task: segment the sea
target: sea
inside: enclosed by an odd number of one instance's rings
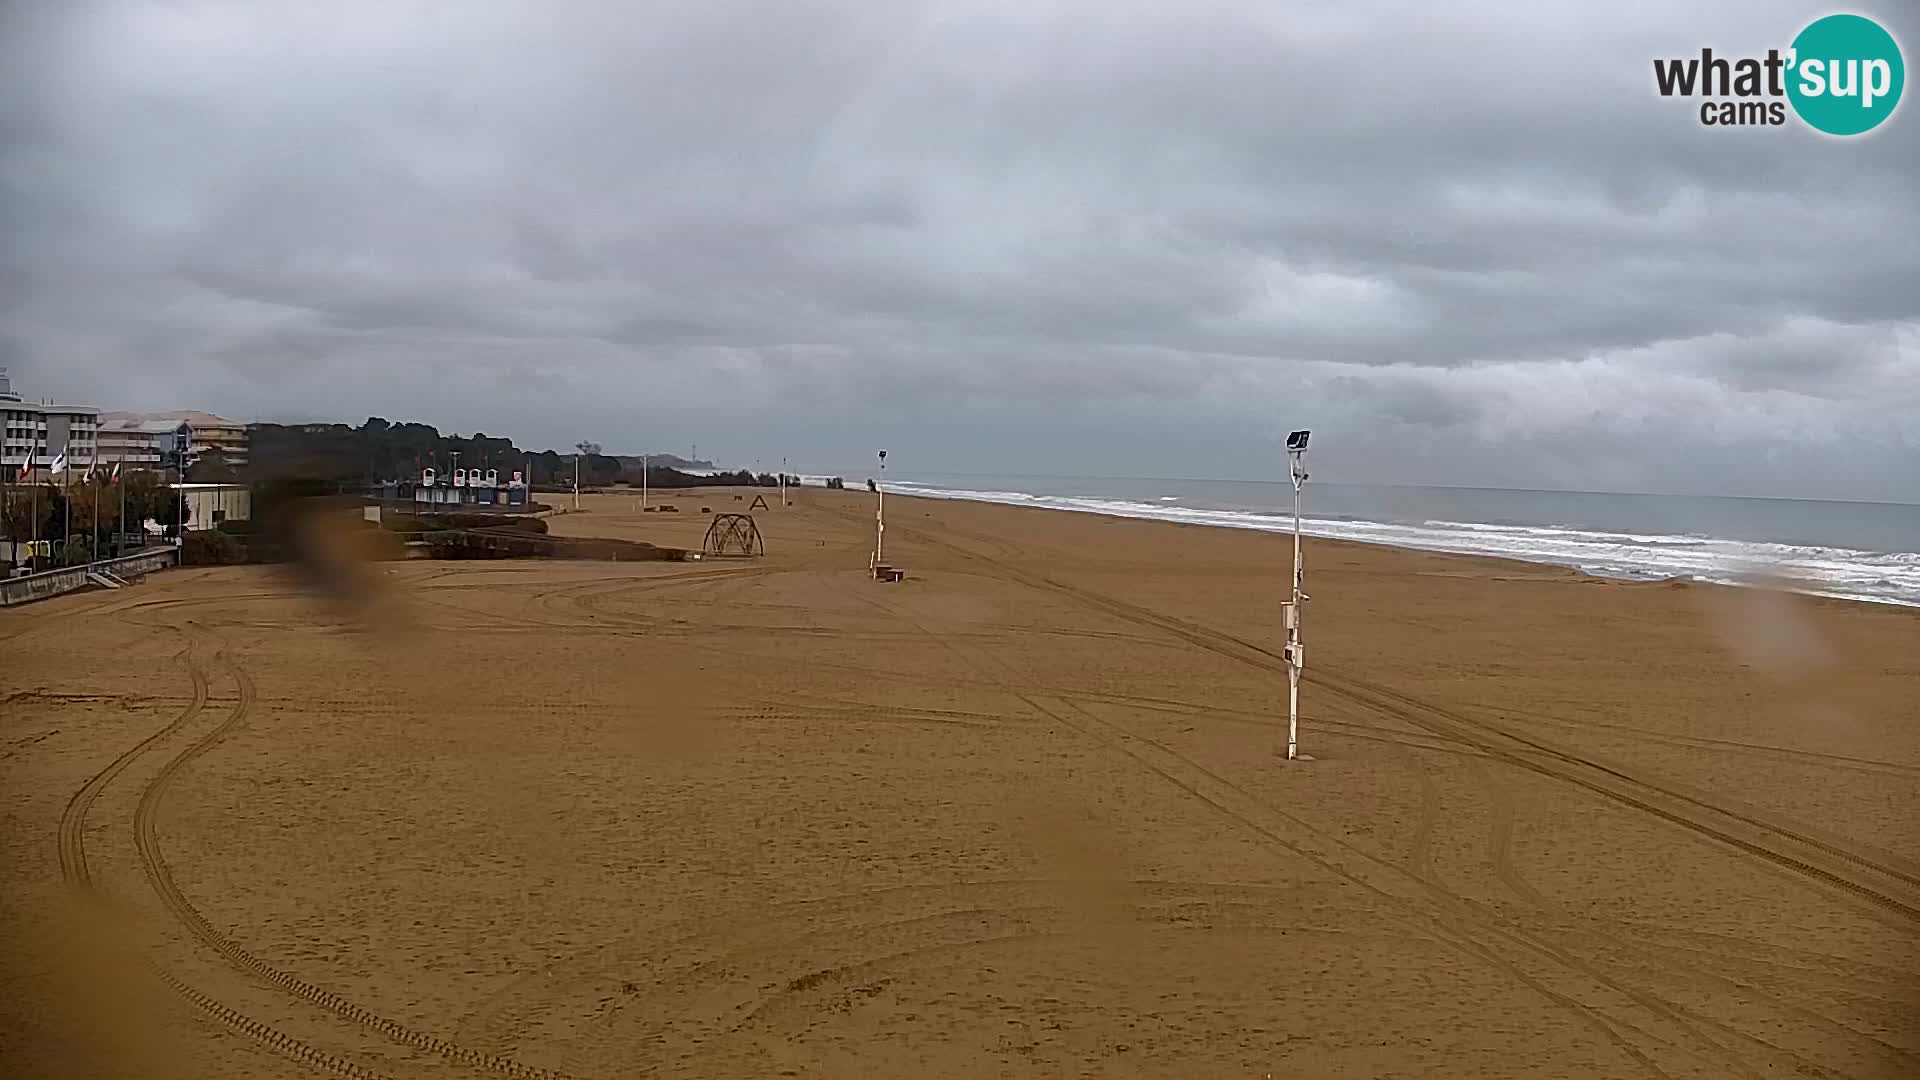
[[[1867,602],[1920,606],[1920,505],[1811,500],[1325,483],[1310,480],[1303,491],[1302,529],[1305,534],[1429,551],[1484,555],[1573,567],[1591,574],[1622,579],[1683,579],[1744,585],[1763,578],[1799,591]],[[1288,482],[1175,479],[1135,479],[915,472],[886,478],[888,492],[1266,531],[1292,530],[1293,490]]]

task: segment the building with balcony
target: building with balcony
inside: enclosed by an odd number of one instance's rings
[[[149,413],[114,412],[103,415],[102,422],[120,430],[154,431],[157,436],[172,432],[182,423],[188,424],[191,434],[192,454],[189,467],[211,457],[217,458],[233,469],[243,468],[248,461],[249,441],[248,427],[244,423],[197,410]],[[165,439],[156,441],[155,453],[165,447]]]
[[[8,472],[8,480],[16,478],[21,465],[32,455],[34,462],[34,478],[45,478],[54,459],[63,453],[70,468],[83,471],[97,460],[97,434],[100,417],[99,410],[83,406],[27,401],[13,391],[7,370],[0,367],[0,462]]]
[[[163,452],[167,439],[178,426],[175,422],[161,420],[143,421],[103,418],[97,432],[97,449],[102,466],[118,463],[127,469],[160,469],[164,463]]]

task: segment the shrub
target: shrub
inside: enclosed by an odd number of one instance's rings
[[[247,562],[247,551],[245,545],[234,537],[219,531],[195,531],[189,530],[181,554],[181,560],[184,564],[197,565],[233,565]]]

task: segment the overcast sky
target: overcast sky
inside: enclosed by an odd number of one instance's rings
[[[1248,478],[1283,474],[1278,438],[1293,425],[1315,428],[1316,478],[1370,481],[1920,499],[1920,117],[1912,101],[1872,136],[1835,141],[1799,128],[1703,129],[1694,106],[1654,95],[1652,57],[1779,48],[1826,5],[1755,0],[1685,3],[1165,0],[678,0],[674,2],[18,3],[0,3],[0,354],[22,392],[111,408],[196,407],[248,419],[412,419],[559,448],[588,437],[614,451],[679,450],[736,463],[857,470],[883,445],[899,469]],[[1882,17],[1916,60],[1920,14],[1889,0],[1854,9]]]

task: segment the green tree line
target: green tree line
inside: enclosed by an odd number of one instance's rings
[[[531,485],[542,490],[570,490],[574,481],[576,456],[581,487],[605,487],[620,483],[642,485],[641,466],[604,453],[598,443],[578,443],[573,454],[524,450],[503,436],[443,434],[430,425],[371,417],[357,427],[344,424],[279,425],[262,423],[251,428],[249,479],[257,489],[263,481],[297,477],[347,492],[386,481],[416,481],[423,469],[432,468],[444,479],[456,468],[497,469],[503,478],[518,470],[527,474]],[[646,485],[666,489],[706,486],[777,486],[780,476],[742,471],[703,476],[656,464],[646,467]],[[200,480],[197,468],[189,479]]]

